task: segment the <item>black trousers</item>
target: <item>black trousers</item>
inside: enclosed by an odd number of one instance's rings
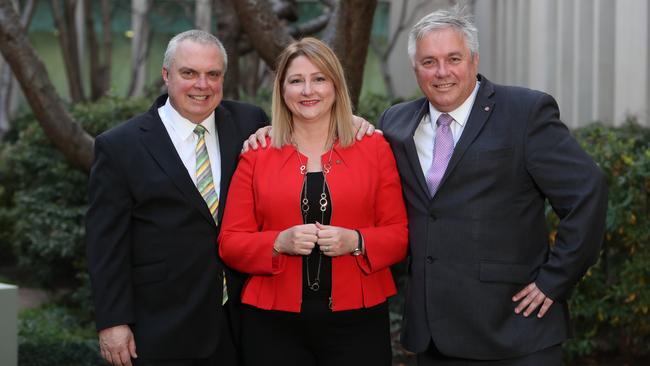
[[[465,365],[474,366],[557,366],[562,365],[562,346],[559,344],[554,346],[541,350],[531,354],[510,359],[498,360],[476,360],[448,357],[443,355],[431,344],[426,352],[417,354],[417,366],[461,366]]]
[[[242,315],[242,351],[243,364],[247,366],[347,366],[371,365],[376,366],[390,366],[392,357],[388,308],[386,303],[366,309],[333,312],[328,308],[327,299],[319,301],[303,300],[301,313],[294,313],[264,310],[245,305]]]
[[[221,324],[221,330],[220,341],[212,355],[207,358],[199,359],[142,359],[140,358],[132,360],[134,366],[238,366],[238,353],[234,344],[231,328],[228,320],[230,319],[229,309],[226,305],[224,309],[225,313],[224,320]]]

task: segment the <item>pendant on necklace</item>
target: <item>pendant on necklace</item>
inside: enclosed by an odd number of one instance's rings
[[[315,291],[313,292],[317,292],[319,289],[319,283],[317,280],[309,286],[310,290]]]

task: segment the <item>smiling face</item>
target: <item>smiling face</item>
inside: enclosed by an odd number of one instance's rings
[[[335,89],[332,81],[305,56],[298,56],[291,61],[287,69],[283,84],[283,96],[284,102],[292,114],[293,122],[320,121],[329,124],[330,117],[335,98]]]
[[[201,123],[218,106],[223,97],[223,87],[224,67],[223,56],[217,46],[213,44],[203,44],[188,40],[180,42],[177,46],[169,69],[163,68],[162,75],[167,87],[171,104],[182,116],[194,123]]]
[[[475,86],[479,60],[478,54],[472,56],[463,36],[459,31],[450,27],[429,32],[416,42],[416,51],[414,61],[414,67],[416,78],[421,89],[433,106],[441,112],[451,112],[460,106],[471,94]]]

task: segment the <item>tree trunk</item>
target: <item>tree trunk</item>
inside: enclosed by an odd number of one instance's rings
[[[360,94],[373,17],[377,4],[377,0],[340,0],[335,4],[331,1],[334,11],[328,18],[325,40],[339,57],[344,68],[353,104],[356,105]],[[241,24],[248,36],[252,45],[263,60],[274,70],[277,55],[293,40],[292,33],[299,34],[301,32],[284,24],[273,11],[273,7],[269,0],[249,0],[243,1],[231,0],[237,12]],[[320,27],[324,23],[321,19],[317,21]],[[358,21],[362,19],[367,21]]]
[[[78,41],[74,18],[76,2],[82,0],[64,0],[63,9],[59,0],[52,0],[51,5],[55,25],[57,29],[68,82],[70,96],[71,102],[80,102],[85,100],[82,81],[81,66],[79,62],[79,53],[77,41]]]
[[[215,18],[217,22],[217,36],[224,46],[228,55],[228,64],[224,84],[224,97],[230,99],[239,99],[239,88],[241,84],[239,62],[240,57],[239,44],[241,37],[241,30],[237,15],[230,0],[214,0]]]
[[[101,0],[102,32],[102,43],[100,46],[95,29],[93,15],[92,0],[85,0],[85,13],[86,29],[88,41],[90,58],[90,72],[91,100],[95,101],[105,95],[109,90],[110,86],[111,68],[112,38],[110,22],[110,4],[108,0]]]
[[[0,56],[0,141],[10,129],[11,121],[17,108],[18,102],[18,90],[16,87],[14,78],[9,65],[5,63],[3,58]],[[20,23],[26,30],[31,22],[35,7],[35,2],[32,0],[27,0],[24,5],[20,19]],[[12,2],[15,9],[18,10],[19,6],[18,0],[13,0]]]
[[[27,39],[27,33],[20,23],[18,16],[9,1],[0,0],[0,51],[12,69],[33,112],[48,138],[72,165],[88,172],[93,161],[93,140],[73,118],[66,109],[63,101],[56,92],[49,78],[44,65]]]
[[[9,65],[5,63],[3,59],[0,59],[0,140],[1,142],[6,133],[10,130],[12,114],[11,98],[14,93],[14,79]]]
[[[195,11],[195,26],[196,28],[207,32],[212,33],[211,17],[212,13],[212,0],[196,0]]]
[[[375,54],[378,60],[380,66],[380,70],[386,89],[386,93],[390,100],[393,100],[395,97],[395,89],[389,65],[389,57],[393,49],[383,49],[372,40],[370,45],[372,50]]]
[[[377,4],[377,0],[340,0],[337,4],[332,17],[325,31],[325,39],[340,59],[344,69],[353,105],[357,105],[361,90],[363,79],[363,75],[372,26],[372,21]]]
[[[415,22],[415,16],[422,16],[420,11],[430,0],[421,0],[415,4],[408,17],[407,14],[409,0],[402,0],[397,24],[393,33],[391,34],[389,29],[389,35],[385,45],[381,45],[375,40],[371,39],[370,45],[380,64],[380,68],[388,96],[392,99],[395,97],[395,89],[389,65],[389,59],[402,32],[409,26]],[[395,5],[394,1],[391,5]]]
[[[272,4],[267,0],[248,0],[244,1],[236,0],[231,0],[239,18],[239,22],[248,36],[251,43],[262,59],[273,69],[275,69],[276,58],[285,47],[295,39],[290,35],[288,27],[285,26],[274,12]]]
[[[147,73],[147,60],[150,43],[151,32],[147,15],[152,5],[153,0],[132,0],[132,27],[134,34],[131,47],[132,53],[131,59],[132,65],[132,75],[128,93],[130,97],[143,95],[146,83]]]
[[[240,84],[247,95],[254,98],[257,96],[257,92],[260,87],[260,82],[263,76],[263,70],[268,70],[266,64],[260,62],[260,58],[255,52],[251,52],[244,57],[242,57],[242,61],[243,69],[247,70],[246,77],[240,78],[241,83]]]
[[[73,26],[76,31],[75,33],[76,39],[75,38],[78,60],[78,64],[85,67],[84,62],[86,55],[86,41],[85,22],[87,15],[87,9],[91,8],[91,4],[87,4],[82,0],[75,0],[74,11],[74,21]]]

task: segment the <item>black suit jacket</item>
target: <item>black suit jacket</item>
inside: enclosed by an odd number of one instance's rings
[[[156,110],[166,102],[167,95],[160,96],[150,110],[98,136],[95,141],[95,161],[90,174],[89,187],[90,206],[86,218],[87,259],[94,296],[97,329],[102,329],[121,324],[129,324],[134,332],[138,355],[142,358],[199,358],[209,356],[216,348],[224,315],[222,308],[222,272],[225,268],[218,257],[217,238],[219,229],[176,151]],[[220,223],[232,174],[235,169],[243,140],[269,120],[259,107],[237,102],[223,101],[215,110],[215,122],[218,133],[221,162],[220,206],[218,216]],[[243,277],[226,269],[231,307],[239,302]]]
[[[476,359],[499,359],[528,354],[563,341],[570,335],[569,316],[566,301],[573,287],[597,257],[603,237],[607,192],[604,176],[594,162],[580,147],[560,120],[558,107],[552,96],[529,89],[496,85],[479,75],[481,84],[467,123],[455,149],[435,197],[428,192],[413,138],[416,127],[428,112],[428,101],[424,98],[394,106],[385,111],[379,123],[394,152],[402,180],[409,221],[410,254],[408,268],[409,276],[401,343],[413,352],[423,352],[432,340],[442,353],[449,356]],[[555,302],[543,319],[515,314],[511,297],[532,281]],[[546,198],[561,219],[554,248],[549,246],[544,203]]]

